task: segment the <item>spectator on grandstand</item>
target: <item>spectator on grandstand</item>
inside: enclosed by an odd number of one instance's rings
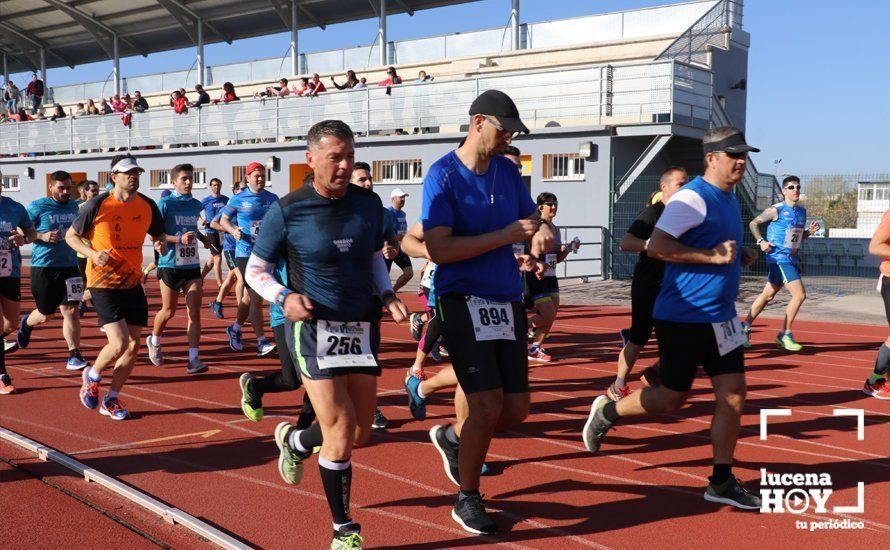
[[[174,112],[178,114],[188,114],[188,103],[185,97],[178,90],[173,92],[171,100]]]
[[[231,82],[225,82],[223,86],[223,95],[218,99],[213,101],[214,104],[217,104],[221,102],[225,103],[229,103],[233,101],[237,101],[241,99],[236,95],[235,91],[234,86]]]
[[[51,121],[55,121],[62,118],[66,118],[67,114],[61,105],[55,103],[54,107],[54,111],[51,117]]]
[[[360,78],[358,83],[355,85],[355,89],[362,89],[367,87],[367,80],[365,77],[361,77],[363,78]]]
[[[418,79],[414,82],[418,83],[433,81],[433,77],[423,70],[420,70],[418,74]]]
[[[123,101],[126,105],[126,110],[128,111],[132,111],[133,109],[134,103],[133,98],[129,95],[131,94],[125,94],[123,98],[122,99]]]
[[[288,87],[288,80],[285,78],[281,78],[278,82],[278,86],[269,86],[263,92],[255,93],[253,97],[258,97],[262,98],[275,96],[280,97],[284,97],[290,94],[290,91]]]
[[[309,92],[302,95],[315,96],[321,93],[326,92],[326,87],[320,80],[318,73],[313,73],[312,77],[309,83]]]
[[[142,98],[141,92],[137,90],[134,94],[134,98],[133,107],[136,112],[146,112],[149,108],[147,100],[143,96]]]
[[[334,87],[338,89],[338,90],[351,89],[355,88],[358,83],[358,81],[356,77],[356,73],[352,70],[348,70],[346,74],[346,82],[342,85],[337,84],[333,76],[331,76],[331,81]]]
[[[203,105],[210,104],[211,100],[209,95],[201,84],[195,85],[195,90],[198,94],[198,99],[194,102],[192,104],[193,107],[199,108]]]
[[[387,70],[387,79],[384,80],[378,83],[379,86],[390,86],[400,84],[402,83],[402,79],[397,73],[394,67],[390,66]]]
[[[38,78],[37,74],[33,72],[31,81],[26,88],[26,97],[29,98],[29,103],[31,107],[31,115],[35,115],[41,106],[45,91],[44,82]]]
[[[99,108],[99,114],[105,115],[113,113],[112,107],[110,106],[105,98],[102,98]]]
[[[114,96],[110,98],[110,102],[112,109],[114,113],[123,113],[127,108],[126,102],[122,101],[119,94],[115,94]]]
[[[26,122],[31,120],[26,111],[21,104],[19,107],[18,113],[13,115],[9,115],[10,121],[22,122]]]
[[[17,113],[21,96],[21,92],[14,82],[8,81],[4,89],[3,98],[7,112],[10,115]]]
[[[74,117],[82,117],[87,115],[87,112],[82,102],[78,102],[80,103],[77,103],[77,108],[73,114]]]
[[[87,115],[99,115],[100,111],[99,110],[95,104],[93,99],[89,99],[88,101],[87,108]]]
[[[294,85],[292,89],[293,93],[298,96],[307,95],[310,89],[309,82],[309,78],[305,77],[301,77],[299,83]]]

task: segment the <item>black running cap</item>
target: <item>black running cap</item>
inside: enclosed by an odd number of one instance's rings
[[[703,144],[703,150],[705,154],[712,152],[741,153],[748,152],[760,152],[760,150],[747,144],[743,133],[739,132],[731,135],[719,141],[705,144]]]
[[[520,115],[516,106],[512,99],[506,94],[498,90],[487,90],[478,96],[471,105],[469,112],[470,115],[486,115],[496,117],[498,121],[504,129],[513,132],[521,132],[529,135],[529,130],[520,119]]]

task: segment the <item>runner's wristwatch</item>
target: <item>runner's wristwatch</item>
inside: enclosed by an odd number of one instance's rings
[[[279,293],[275,300],[275,305],[283,309],[285,300],[287,296],[293,292],[292,290],[285,288]]]
[[[759,238],[758,240],[757,238],[756,244],[759,245],[766,239],[763,238]]]

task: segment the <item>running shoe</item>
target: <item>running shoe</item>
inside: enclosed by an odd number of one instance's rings
[[[442,360],[442,356],[440,348],[440,346],[436,345],[434,345],[430,352],[430,358],[437,362],[441,362]]]
[[[449,442],[444,434],[448,424],[435,426],[429,431],[430,439],[442,458],[445,472],[447,476],[455,485],[460,486],[458,461],[459,445]]]
[[[729,478],[719,485],[709,484],[704,494],[705,500],[712,502],[726,504],[739,508],[749,510],[757,510],[761,509],[761,498],[747,491],[732,474]]]
[[[226,328],[226,333],[228,337],[229,341],[230,348],[234,351],[243,351],[242,339],[242,335],[240,330],[235,330],[232,325]]]
[[[79,352],[77,352],[69,358],[66,364],[66,370],[73,371],[80,370],[86,368],[88,364]]]
[[[360,535],[361,526],[354,522],[339,528],[334,533],[330,548],[332,550],[360,550],[362,547],[363,539]]]
[[[243,373],[239,379],[239,384],[242,392],[241,407],[244,414],[248,419],[254,422],[258,422],[262,420],[264,412],[261,399],[255,392],[255,377],[250,373]]]
[[[486,512],[483,504],[481,495],[464,496],[459,493],[456,498],[455,504],[452,513],[452,517],[465,531],[476,534],[489,535],[495,535],[498,531],[497,525],[491,519]]]
[[[26,349],[30,342],[31,335],[33,328],[27,325],[27,315],[23,315],[20,320],[20,325],[17,333],[16,340],[19,348]]]
[[[619,337],[621,340],[621,345],[622,349],[626,346],[629,340],[629,336],[630,334],[629,329],[621,329],[619,332]]]
[[[385,429],[388,425],[388,420],[382,413],[378,408],[375,408],[375,413],[374,418],[372,424],[372,429]]]
[[[82,372],[82,386],[80,390],[80,400],[85,407],[89,409],[95,409],[99,404],[99,382],[93,380],[89,378],[89,373],[91,369],[84,369]]]
[[[445,345],[441,344],[438,347],[439,353],[441,357],[448,357],[449,353]]]
[[[3,374],[5,375],[0,375],[0,395],[8,395],[16,392],[16,390],[8,374]]]
[[[784,348],[789,351],[796,352],[802,350],[803,346],[796,342],[793,337],[791,332],[784,333],[780,333],[776,338],[777,343]]]
[[[751,331],[751,327],[749,323],[742,321],[741,326],[742,330],[745,335],[746,339],[744,345],[747,349],[751,347],[750,336]]]
[[[274,434],[274,438],[280,452],[278,463],[279,472],[282,478],[287,484],[294,485],[298,484],[302,478],[303,470],[303,460],[312,454],[302,454],[290,447],[289,439],[290,433],[296,428],[287,422],[282,422],[277,425]]]
[[[588,450],[593,453],[597,453],[606,434],[612,427],[612,423],[607,420],[604,416],[602,410],[610,398],[604,395],[600,395],[594,400],[587,420],[582,433],[582,438],[585,445]]]
[[[422,380],[412,374],[409,370],[404,382],[404,385],[409,397],[409,409],[414,419],[418,421],[423,421],[426,417],[426,399],[419,397],[419,390]]]
[[[263,357],[271,353],[276,350],[276,345],[272,342],[264,338],[258,342],[258,346],[257,357]]]
[[[144,285],[146,284],[149,277],[150,272],[147,269],[143,268],[142,273],[142,284]]]
[[[422,314],[418,313],[412,313],[409,318],[410,320],[410,330],[412,338],[416,341],[420,341],[422,333],[425,323],[423,320]]]
[[[209,303],[209,307],[218,319],[223,319],[224,317],[222,309],[223,305],[221,302],[214,300]]]
[[[866,380],[863,388],[863,392],[871,396],[881,400],[890,400],[890,388],[886,382],[883,378],[872,384],[870,380]]]
[[[551,362],[552,358],[543,348],[534,346],[528,351],[528,356],[529,360],[533,361],[544,362]]]
[[[128,418],[129,414],[123,402],[117,398],[110,398],[107,396],[102,400],[102,404],[100,408],[100,414],[108,416],[113,420],[119,421]]]
[[[11,340],[13,341],[5,340],[3,342],[4,348],[4,352],[7,354],[15,352],[19,349],[17,341]]]
[[[188,374],[198,374],[207,371],[208,367],[201,360],[201,359],[196,357],[196,358],[188,362],[187,371]]]
[[[527,338],[529,343],[533,342],[536,336],[536,330],[533,326],[528,330],[527,334]]]
[[[656,362],[656,364],[645,368],[640,375],[641,382],[650,387],[656,387],[661,385],[660,364]]]
[[[614,382],[610,384],[607,390],[607,395],[612,401],[617,402],[621,400],[621,399],[630,395],[631,391],[628,385],[626,384],[619,388],[616,387]]]
[[[148,355],[151,362],[153,364],[156,366],[162,366],[164,362],[162,347],[160,344],[153,344],[153,339],[152,335],[146,336],[146,342],[148,351]]]
[[[106,329],[104,325],[99,327],[100,332],[105,333],[106,333]]]

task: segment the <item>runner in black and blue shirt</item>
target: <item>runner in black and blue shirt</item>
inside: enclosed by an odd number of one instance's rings
[[[208,305],[218,319],[224,318],[223,309],[223,301],[234,285],[236,292],[236,301],[240,303],[244,293],[244,281],[235,261],[235,250],[237,241],[228,233],[222,227],[219,223],[222,213],[222,209],[209,221],[209,227],[220,234],[222,242],[222,252],[221,257],[229,270],[225,280],[221,285],[215,300],[211,301]],[[233,197],[247,188],[246,181],[242,181],[233,183],[232,192]]]
[[[408,230],[407,216],[404,208],[408,194],[399,187],[391,192],[390,197],[391,205],[387,209],[390,215],[397,239],[401,242]],[[393,260],[387,260],[387,269],[390,270],[394,262],[402,271],[402,273],[393,285],[394,292],[398,292],[406,284],[413,278],[413,269],[410,257],[400,250]]]
[[[230,198],[221,194],[222,183],[220,179],[212,178],[209,183],[210,194],[201,200],[202,208],[202,223],[201,228],[205,233],[211,256],[202,269],[201,276],[203,280],[212,268],[218,285],[223,285],[222,268],[222,252],[221,232],[211,228],[210,223],[224,208]]]
[[[407,309],[393,294],[382,254],[382,204],[377,194],[350,184],[354,158],[354,140],[352,130],[344,122],[325,120],[313,126],[307,134],[307,161],[314,171],[314,182],[290,193],[268,210],[247,267],[246,281],[267,300],[280,304],[288,321],[285,325],[288,347],[280,352],[292,353],[319,420],[306,430],[299,430],[284,421],[275,429],[275,440],[280,450],[279,473],[291,485],[301,481],[303,460],[311,455],[313,447],[320,445],[319,462],[322,483],[333,519],[334,539],[338,547],[361,547],[360,526],[352,520],[349,510],[352,447],[368,440],[376,401],[376,378],[380,372],[377,359],[381,297],[397,323],[407,319]],[[282,258],[287,266],[287,286],[274,279],[274,266]]]
[[[266,167],[258,162],[253,162],[246,168],[247,189],[232,197],[222,211],[220,218],[219,225],[236,240],[235,260],[243,278],[247,262],[259,233],[261,221],[271,205],[278,201],[277,195],[265,190],[266,180]],[[265,338],[263,328],[262,298],[250,287],[239,302],[236,322],[226,329],[231,349],[238,351],[242,350],[242,327],[249,316],[254,333],[257,339],[257,356],[264,356],[273,351],[276,346]]]
[[[680,409],[686,401],[698,368],[702,366],[710,378],[717,402],[711,425],[711,437],[714,454],[712,475],[704,495],[706,500],[749,510],[760,510],[761,498],[746,491],[731,473],[742,410],[745,402],[744,336],[735,308],[743,264],[750,265],[756,258],[756,251],[741,249],[742,227],[740,207],[733,190],[744,176],[748,152],[759,150],[746,144],[742,131],[729,126],[709,130],[702,138],[706,167],[704,176],[696,178],[671,197],[656,225],[647,249],[648,255],[666,262],[662,285],[654,307],[655,330],[658,341],[660,364],[660,386],[642,388],[616,402],[603,395],[596,397],[581,435],[588,450],[597,453],[606,434],[620,418]]]
[[[76,252],[65,242],[65,234],[78,214],[78,206],[71,196],[72,184],[71,177],[66,171],[57,171],[50,176],[49,191],[50,196],[33,201],[28,207],[28,214],[37,231],[37,236],[32,249],[30,284],[37,308],[21,318],[17,339],[19,347],[28,348],[33,328],[54,318],[56,311],[60,309],[63,318],[62,333],[69,351],[69,357],[66,364],[66,370],[79,370],[89,366],[80,353],[80,321],[78,309],[84,293],[84,281],[77,266]]]
[[[200,265],[198,233],[198,220],[203,210],[200,202],[192,196],[194,167],[190,164],[179,164],[171,170],[170,177],[174,187],[173,192],[159,201],[158,208],[164,224],[168,247],[167,253],[158,258],[158,276],[162,304],[154,319],[152,333],[146,339],[150,362],[157,366],[164,365],[161,337],[167,324],[176,314],[180,293],[185,295],[188,318],[187,326],[188,352],[187,373],[194,374],[206,371],[207,367],[199,357],[199,346],[201,335],[200,309],[203,293]]]

